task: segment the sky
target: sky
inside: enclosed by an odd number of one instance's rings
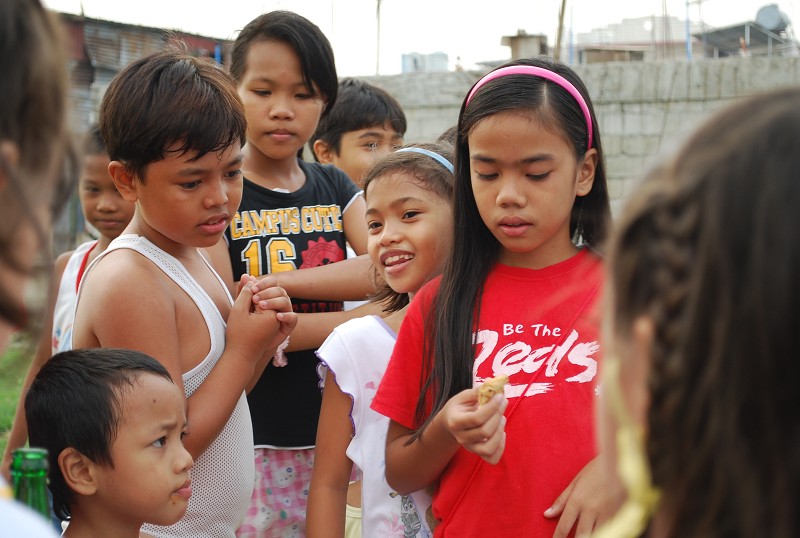
[[[516,34],[519,29],[531,34],[546,34],[551,46],[555,45],[561,0],[267,0],[42,0],[52,10],[83,14],[89,17],[154,27],[174,29],[218,38],[233,39],[244,25],[259,14],[276,9],[290,10],[305,16],[319,26],[332,43],[339,76],[389,75],[401,72],[401,54],[443,52],[448,55],[451,68],[458,63],[469,70],[478,62],[504,60],[510,58],[510,49],[500,43],[503,36]],[[564,42],[568,39],[569,28],[576,34],[629,18],[666,14],[685,20],[688,5],[689,18],[717,28],[754,20],[760,8],[773,3],[793,21],[800,25],[800,0],[598,0],[566,0]],[[380,4],[380,28],[376,22]]]

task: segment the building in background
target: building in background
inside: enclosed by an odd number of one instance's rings
[[[176,43],[182,43],[193,56],[210,57],[226,67],[232,42],[178,31],[132,25],[90,18],[61,12],[60,17],[66,29],[69,69],[71,81],[71,125],[76,134],[85,132],[89,124],[97,120],[97,112],[103,93],[114,76],[129,63],[146,55],[162,50]]]
[[[791,23],[787,15],[780,10],[776,4],[764,5],[757,13],[755,21],[750,21],[739,24],[713,30],[703,29],[702,33],[697,33],[693,36],[701,42],[705,57],[712,58],[735,56],[794,56],[798,54],[798,46]]]
[[[407,53],[402,55],[402,62],[401,73],[421,73],[444,72],[449,70],[448,64],[449,60],[448,55],[443,52],[436,52],[428,54],[415,53]]]
[[[584,64],[615,61],[636,61],[675,60],[699,58],[719,58],[733,56],[776,56],[797,55],[798,47],[788,16],[779,10],[776,4],[768,4],[759,9],[754,20],[722,28],[715,28],[702,21],[690,21],[666,14],[627,19],[584,33],[579,33],[575,41],[567,44],[569,54],[563,54],[562,58],[573,58],[573,63]]]
[[[508,36],[503,36],[501,40],[501,45],[510,47],[511,51],[511,58],[516,59],[541,55],[547,55],[549,51],[547,41],[547,36],[544,34],[529,34],[523,29],[519,29],[516,35]]]
[[[576,42],[567,45],[576,48],[573,55],[575,63],[582,64],[615,61],[649,61],[686,58],[686,21],[673,16],[651,15],[652,16],[624,19],[619,23],[612,24],[584,33],[577,34]],[[702,52],[702,46],[695,37],[692,41],[692,52],[698,54]],[[702,32],[702,23],[691,22],[691,30],[692,34]]]

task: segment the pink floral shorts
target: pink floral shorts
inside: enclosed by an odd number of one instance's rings
[[[255,485],[249,509],[244,521],[237,531],[237,538],[299,538],[305,536],[305,524],[307,505],[315,449],[291,450],[281,450],[265,448],[255,448]]]

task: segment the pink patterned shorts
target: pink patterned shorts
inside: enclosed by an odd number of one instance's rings
[[[265,448],[255,448],[255,486],[246,517],[236,534],[239,538],[300,538],[305,536],[305,524],[307,505],[315,449],[291,450],[281,450]]]

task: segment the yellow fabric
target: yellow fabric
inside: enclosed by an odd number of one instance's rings
[[[348,504],[346,507],[346,514],[344,538],[361,538],[362,534],[362,517],[361,515],[362,511],[360,507],[354,507]]]
[[[619,475],[627,491],[628,498],[619,511],[593,534],[591,538],[635,538],[641,536],[658,503],[660,493],[653,486],[649,467],[644,450],[644,438],[641,428],[636,427],[626,410],[619,382],[620,362],[618,358],[607,357],[604,364],[603,387],[603,397],[609,398],[608,402],[618,423],[618,430],[616,434],[616,443]]]

